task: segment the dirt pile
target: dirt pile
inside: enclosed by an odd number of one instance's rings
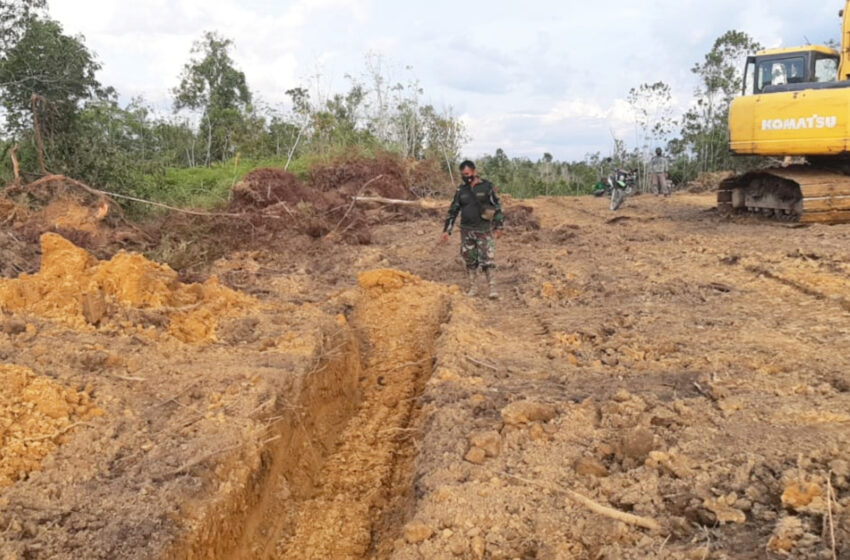
[[[282,170],[264,168],[251,171],[234,187],[232,200],[227,212],[243,214],[252,230],[258,229],[265,233],[287,230],[294,230],[316,238],[331,234],[363,244],[369,244],[370,236],[363,211],[355,205],[350,196],[346,197],[341,191],[322,190],[301,182],[292,174]],[[240,230],[246,230],[236,219],[232,224]],[[244,231],[255,236],[256,231]]]
[[[410,189],[410,182],[408,164],[405,160],[393,154],[379,153],[373,158],[368,158],[358,155],[348,155],[325,163],[315,164],[308,172],[307,181],[310,186],[323,192],[337,192],[345,196],[370,195],[400,199],[413,199],[413,194]]]
[[[281,203],[294,207],[300,203],[315,204],[316,193],[306,186],[293,174],[281,169],[261,168],[250,172],[232,189],[230,211],[243,211],[253,209],[265,209]]]
[[[257,490],[260,479],[278,476],[269,470],[271,442],[285,443],[282,453],[292,484],[308,490],[313,483],[303,470],[329,451],[358,403],[359,350],[348,326],[311,305],[295,305],[281,301],[285,294],[262,306],[249,297],[175,282],[173,271],[133,255],[102,262],[58,239],[54,248],[47,236],[44,278],[23,277],[21,283],[4,283],[3,296],[26,297],[27,306],[0,319],[0,361],[11,361],[39,375],[21,374],[21,384],[0,368],[0,459],[27,463],[24,471],[0,467],[13,483],[0,490],[0,557],[44,559],[102,558],[210,558],[217,547],[230,546],[246,521],[246,511],[267,497]],[[169,332],[175,313],[206,310],[212,314],[203,318],[203,333],[215,333],[215,344],[186,344]],[[104,294],[106,313],[96,328],[85,321],[85,302],[73,301],[73,292],[94,285]],[[249,316],[230,312],[237,308],[251,311]],[[98,417],[92,403],[106,412]],[[40,293],[45,304],[33,303]]]
[[[503,204],[505,224],[513,230],[524,231],[534,231],[540,229],[540,220],[534,215],[534,211],[532,207],[520,204],[509,203]]]
[[[26,185],[11,185],[0,193],[0,214],[3,218],[1,230],[28,244],[37,244],[41,234],[48,232],[59,233],[76,244],[102,256],[115,251],[120,247],[136,246],[141,247],[149,241],[143,233],[125,220],[120,206],[113,200],[80,182],[61,175],[50,175]]]
[[[38,262],[38,244],[26,241],[7,228],[0,228],[0,277],[14,277],[24,272],[33,272],[37,270]]]
[[[25,313],[57,321],[77,329],[99,327],[127,333],[144,333],[153,338],[159,336],[157,326],[183,342],[200,342],[214,339],[217,322],[220,318],[242,314],[254,305],[252,299],[222,286],[213,277],[202,284],[184,284],[178,281],[177,273],[168,267],[149,261],[139,254],[120,252],[108,261],[99,261],[89,253],[56,234],[44,234],[41,239],[42,258],[40,271],[34,275],[22,274],[18,279],[0,279],[0,308],[12,312]]]
[[[345,155],[326,163],[319,163],[312,166],[303,182],[293,174],[280,169],[264,168],[251,171],[234,187],[228,212],[244,215],[250,226],[250,231],[236,221],[231,225],[246,235],[257,236],[257,229],[267,232],[294,230],[315,238],[328,237],[367,245],[371,240],[371,227],[377,224],[406,219],[429,211],[425,209],[366,208],[353,200],[358,196],[371,196],[402,200],[409,200],[447,190],[446,184],[448,177],[434,161],[412,162],[392,154],[382,153],[371,158],[355,155]]]
[[[102,410],[94,406],[88,392],[68,389],[47,378],[35,375],[29,368],[8,364],[0,364],[0,488],[8,486],[33,471],[38,469],[44,457],[51,453],[68,438],[79,423],[103,414]]]

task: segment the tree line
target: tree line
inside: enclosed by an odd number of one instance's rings
[[[122,107],[116,90],[99,82],[96,75],[101,65],[82,37],[67,34],[60,23],[50,17],[46,0],[6,0],[0,4],[0,124],[0,180],[10,182],[13,172],[10,155],[13,150],[25,180],[49,173],[65,174],[91,184],[133,194],[155,194],[157,178],[174,168],[217,167],[230,160],[269,161],[285,166],[304,156],[323,156],[351,147],[364,151],[387,150],[412,159],[434,159],[443,165],[448,175],[452,173],[467,137],[462,123],[449,108],[439,108],[423,101],[424,93],[417,80],[391,81],[380,56],[369,55],[361,76],[348,76],[347,91],[319,98],[306,87],[296,87],[284,92],[289,103],[276,105],[263,102],[250,88],[245,75],[232,60],[233,41],[217,32],[207,31],[194,44],[171,92],[173,111],[166,114],[154,111],[144,99],[137,98]]]
[[[607,153],[599,152],[588,154],[580,161],[566,162],[555,160],[548,152],[535,161],[525,157],[510,157],[500,148],[495,153],[478,158],[478,164],[504,191],[520,196],[531,196],[539,194],[579,194],[591,192],[595,183],[615,167],[639,170],[639,177],[644,178],[647,164],[656,147],[662,147],[671,164],[670,178],[677,184],[685,184],[704,172],[747,169],[762,164],[761,158],[733,156],[728,148],[728,113],[731,102],[742,90],[742,77],[746,56],[762,48],[760,44],[744,32],[731,30],[717,38],[709,52],[690,69],[697,78],[697,85],[687,110],[680,116],[676,116],[672,88],[662,81],[648,82],[630,89],[627,96],[634,118],[634,139],[630,146],[626,138],[614,138],[611,150]]]
[[[12,180],[11,151],[15,154],[25,179],[58,172],[118,192],[151,196],[170,184],[165,176],[173,169],[215,168],[229,161],[269,162],[286,167],[303,157],[325,157],[351,147],[363,151],[388,150],[408,158],[438,160],[451,181],[457,180],[453,172],[468,137],[462,122],[448,109],[423,102],[424,92],[417,80],[391,81],[380,56],[368,56],[360,76],[347,76],[347,90],[321,97],[302,85],[286,91],[287,104],[266,104],[249,86],[245,75],[232,60],[233,41],[217,32],[207,31],[195,42],[171,93],[173,110],[163,115],[139,97],[122,106],[116,89],[98,82],[99,61],[81,37],[66,34],[61,24],[50,17],[46,0],[6,0],[0,4],[0,124],[0,181]],[[536,159],[509,156],[501,149],[476,159],[483,172],[506,191],[519,196],[586,193],[613,166],[642,170],[656,145],[664,148],[672,163],[671,176],[676,183],[688,182],[702,172],[741,168],[759,164],[751,158],[733,158],[728,150],[727,116],[730,103],[740,90],[744,57],[761,47],[752,37],[738,30],[722,34],[706,55],[691,68],[699,83],[686,113],[676,116],[670,86],[663,82],[647,82],[631,89],[626,96],[634,114],[634,139],[616,138],[610,152],[588,154],[580,161],[558,161],[549,152]]]

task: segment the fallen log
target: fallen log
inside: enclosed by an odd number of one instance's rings
[[[439,200],[423,199],[410,200],[396,199],[372,196],[354,196],[354,201],[358,203],[375,203],[389,205],[416,207],[430,209],[434,209],[443,208],[448,206],[448,202]]]

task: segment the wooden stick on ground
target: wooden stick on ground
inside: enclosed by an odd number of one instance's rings
[[[369,202],[393,205],[413,206],[422,207],[421,200],[410,200],[394,199],[382,197],[368,196],[355,196],[353,201],[360,202]]]
[[[146,200],[126,195],[96,189],[81,182],[62,175],[52,174],[41,178],[27,185],[27,188],[35,188],[52,181],[60,181],[79,188],[95,195],[123,199],[154,206],[186,214],[201,216],[242,218],[245,214],[227,213],[219,213],[198,211],[183,209],[161,203]]]
[[[574,491],[563,487],[559,485],[549,485],[520,477],[504,472],[496,472],[499,474],[527,484],[564,494],[571,500],[579,504],[584,506],[592,512],[620,521],[627,524],[644,528],[655,531],[662,532],[664,531],[663,527],[653,519],[620,511],[610,507],[602,505]]]
[[[828,518],[831,541],[831,549],[833,560],[837,560],[837,552],[835,535],[834,522],[832,510],[833,492],[831,481],[832,471],[829,471],[827,478],[827,491],[828,513]]]
[[[470,362],[479,366],[484,367],[493,371],[498,371],[498,367],[482,361],[476,359],[466,354],[466,359]]]
[[[387,198],[383,197],[367,196],[355,196],[353,201],[365,203],[376,203],[390,205],[406,206],[435,209],[448,206],[446,201],[422,199],[408,200]]]

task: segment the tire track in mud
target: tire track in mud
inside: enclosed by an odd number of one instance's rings
[[[257,535],[261,541],[256,558],[319,558],[352,559],[387,556],[404,523],[405,511],[412,507],[411,478],[414,456],[415,419],[418,409],[417,398],[422,392],[433,367],[433,343],[448,312],[448,290],[420,280],[414,276],[394,270],[360,274],[360,295],[352,317],[353,326],[362,338],[364,346],[361,407],[342,432],[339,446],[322,467],[314,495],[287,506],[296,510],[293,525],[284,524],[272,525],[265,535]]]
[[[829,295],[819,290],[813,288],[805,283],[772,271],[762,266],[752,265],[747,265],[746,270],[756,275],[776,282],[783,285],[791,288],[803,294],[814,298],[818,300],[831,302],[836,304],[845,311],[850,311],[850,302],[845,298],[835,295]]]

